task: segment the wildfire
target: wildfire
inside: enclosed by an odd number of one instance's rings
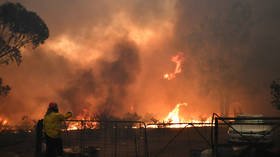
[[[172,128],[176,128],[193,127],[198,127],[211,126],[211,116],[207,118],[190,118],[186,120],[182,117],[180,115],[180,107],[185,106],[185,107],[189,105],[186,103],[180,103],[176,105],[173,110],[169,112],[167,116],[163,119],[163,123],[157,123],[152,125],[148,125],[149,128],[156,128],[161,127]]]
[[[186,106],[189,104],[185,103],[181,103],[177,104],[175,108],[170,112],[169,113],[167,117],[165,119],[164,117],[164,122],[166,122],[179,123],[184,121],[183,119],[179,117],[179,113],[181,105],[182,106]]]
[[[6,125],[8,122],[9,121],[5,120],[2,122],[2,125]]]
[[[81,128],[81,124],[78,122],[69,122],[71,123],[67,126],[67,130],[77,130]]]
[[[177,74],[181,73],[182,69],[182,64],[185,58],[183,52],[179,52],[179,53],[171,58],[171,61],[175,63],[176,65],[175,69],[173,73],[167,73],[163,75],[164,79],[171,80],[175,78]]]
[[[198,127],[211,126],[211,116],[207,118],[205,117],[193,117],[189,116],[189,119],[184,119],[187,117],[180,115],[180,108],[183,107],[187,107],[189,103],[182,102],[184,103],[178,103],[168,114],[163,120],[154,122],[153,124],[148,124],[147,127],[150,128],[163,128],[161,127],[168,128],[175,128],[194,127]],[[93,121],[95,118],[90,114],[89,110],[85,109],[83,109],[81,114],[80,114],[73,119],[77,120],[69,121],[66,127],[67,129],[65,130],[73,130],[90,129],[94,129],[98,128],[98,122]],[[131,128],[135,128],[134,126]]]
[[[176,105],[174,109],[170,112],[169,113],[167,117],[165,119],[164,117],[164,122],[173,123],[180,123],[184,122],[184,119],[179,117],[180,107],[182,106],[186,106],[189,104],[185,103],[180,103]],[[169,126],[172,127],[176,127],[174,128],[183,127],[182,124],[176,124]]]
[[[8,124],[8,120],[4,118],[0,117],[0,131],[5,130],[5,128],[6,128]]]
[[[88,120],[92,120],[94,119],[91,115],[89,111],[90,110],[84,109],[83,108],[82,113],[75,117],[75,119],[80,120],[82,121],[69,121],[67,126],[67,130],[77,130],[86,128],[93,129],[97,128],[97,122],[83,122],[83,120],[87,121]]]
[[[6,125],[7,125],[8,121],[7,119],[0,117],[0,124],[1,126]]]

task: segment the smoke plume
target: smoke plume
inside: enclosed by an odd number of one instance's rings
[[[280,2],[276,0],[266,2],[259,0],[237,0],[233,1],[215,0],[210,1],[198,0],[155,0],[151,1],[135,0],[96,0],[72,1],[62,0],[35,1],[27,0],[12,2],[20,2],[29,10],[35,11],[45,22],[48,26],[50,31],[50,37],[44,45],[33,51],[27,48],[23,50],[23,63],[18,68],[16,65],[0,66],[0,75],[5,83],[11,86],[12,90],[8,96],[0,98],[0,115],[15,121],[25,115],[37,119],[43,116],[50,101],[57,101],[62,112],[70,110],[77,116],[85,107],[92,113],[105,111],[113,115],[119,116],[127,112],[136,112],[142,115],[150,113],[161,119],[167,115],[177,103],[181,102],[189,103],[183,114],[186,118],[193,116],[210,115],[215,112],[230,116],[236,112],[270,115],[280,115],[278,111],[270,104],[269,86],[272,80],[279,77],[280,65],[280,44],[280,20]],[[180,51],[186,59],[181,68],[181,73],[171,80],[165,80],[162,76],[176,68],[170,59]]]

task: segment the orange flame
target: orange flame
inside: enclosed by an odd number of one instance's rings
[[[180,115],[180,108],[183,107],[187,107],[189,103],[182,102],[184,103],[178,103],[168,114],[162,121],[164,123],[156,123],[151,125],[151,124],[146,127],[151,128],[157,128],[161,127],[172,128],[194,127],[198,127],[211,126],[211,118],[213,117],[209,116],[208,118],[204,117],[205,118],[199,117],[194,117],[190,116],[188,119],[184,119],[185,117]],[[83,123],[79,121],[72,121],[74,122],[69,122],[67,126],[67,130],[78,130],[86,128],[87,129],[94,129],[98,128],[98,123],[93,121],[94,122],[85,122]],[[94,120],[94,117],[90,116],[91,115],[88,109],[83,109],[81,114],[75,117],[75,119],[80,120]]]
[[[0,117],[0,125],[3,126],[8,124],[8,120],[4,118]]]
[[[69,122],[68,127],[67,125],[67,130],[77,130],[85,128],[93,129],[97,128],[97,123],[95,122],[85,122],[85,123],[74,121],[76,122]],[[75,119],[80,120],[94,120],[94,119],[91,115],[89,111],[90,110],[84,109],[83,109],[81,113],[80,115],[79,113],[79,115],[75,117]]]
[[[5,119],[2,123],[2,125],[7,125],[8,121],[6,120]]]
[[[211,126],[211,121],[212,117],[210,116],[207,118],[190,118],[186,120],[182,117],[181,117],[179,113],[180,113],[180,107],[183,106],[188,106],[188,104],[186,103],[180,103],[176,105],[174,109],[170,112],[168,114],[164,119],[163,122],[163,124],[159,123],[159,124],[150,125],[147,127],[151,128],[155,128],[162,127],[162,124],[164,127],[171,128],[175,128],[192,127],[198,127]],[[177,124],[179,123],[185,123],[183,124]]]
[[[182,69],[182,64],[185,58],[183,53],[181,52],[179,52],[179,53],[171,58],[171,61],[175,63],[176,65],[175,69],[173,73],[169,73],[169,74],[167,73],[163,75],[164,79],[171,80],[177,77],[175,76],[180,73],[181,73]]]
[[[8,125],[8,120],[4,118],[0,117],[0,131],[2,131],[6,129],[7,129]]]
[[[184,119],[180,118],[179,115],[180,107],[182,106],[186,106],[189,104],[185,103],[181,103],[177,104],[175,108],[170,112],[169,113],[167,117],[165,119],[164,117],[164,122],[166,122],[179,123],[184,121]]]

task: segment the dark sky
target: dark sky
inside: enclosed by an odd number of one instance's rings
[[[151,1],[135,0],[85,0],[81,1],[53,0],[38,1],[32,0],[12,1],[19,2],[29,10],[36,12],[45,22],[48,26],[50,31],[50,38],[41,46],[33,51],[27,49],[23,49],[23,62],[19,67],[14,64],[0,66],[0,75],[6,84],[11,86],[12,90],[9,96],[0,99],[0,115],[16,120],[25,115],[37,119],[42,117],[50,101],[58,101],[62,111],[72,110],[77,116],[85,107],[92,113],[108,111],[112,114],[119,116],[127,112],[136,112],[142,115],[150,113],[161,119],[179,103],[185,102],[189,105],[181,112],[185,118],[207,116],[214,112],[232,115],[236,113],[261,114],[271,116],[280,114],[270,103],[269,86],[272,80],[280,77],[280,29],[280,0],[265,1],[261,0],[236,0],[232,1],[218,0],[155,0]],[[182,72],[170,81],[163,79],[163,74],[172,72],[176,66],[170,59],[179,52],[183,52],[185,59],[182,65]]]

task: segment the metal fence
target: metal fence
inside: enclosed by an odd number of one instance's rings
[[[67,122],[67,126],[79,126],[72,130],[66,130],[63,139],[65,147],[77,152],[84,152],[93,151],[94,156],[107,157],[150,157],[148,156],[157,157],[168,157],[172,156],[181,157],[196,157],[200,156],[202,150],[209,148],[211,148],[211,133],[212,123],[158,123],[155,125],[159,128],[150,128],[156,124],[147,124],[137,121],[109,121],[105,122],[78,120],[71,120]],[[173,128],[173,126],[178,126],[179,124],[180,128]]]
[[[82,156],[87,156],[110,157],[129,157],[133,156],[138,157],[148,157],[148,145],[147,138],[146,127],[145,123],[138,121],[104,121],[78,120],[66,120],[66,126],[73,130],[65,130],[63,136],[64,145],[66,153],[78,153]],[[75,128],[71,128],[72,125]]]
[[[172,156],[181,157],[200,157],[201,151],[211,147],[210,138],[211,123],[163,123],[161,124],[157,124],[158,128],[151,128],[153,129],[148,128],[148,133],[149,145],[150,155],[154,157],[168,157]],[[153,124],[147,124],[147,127],[155,125]],[[173,128],[178,126],[180,128]]]
[[[172,156],[181,157],[198,157],[203,155],[216,157],[229,156],[247,156],[253,154],[250,152],[245,152],[257,146],[265,147],[263,143],[259,144],[262,138],[267,137],[265,133],[263,137],[253,141],[249,137],[244,137],[246,143],[241,146],[246,146],[245,151],[233,150],[245,147],[240,147],[241,143],[236,144],[229,142],[229,131],[230,129],[242,137],[244,136],[234,125],[238,124],[243,125],[259,125],[259,123],[248,123],[248,120],[260,120],[263,125],[268,125],[272,127],[271,131],[275,133],[273,139],[276,143],[276,147],[280,147],[280,117],[249,117],[245,118],[227,117],[221,117],[214,113],[212,119],[212,123],[180,123],[146,124],[140,121],[102,121],[80,120],[70,120],[66,121],[66,128],[63,133],[63,140],[66,154],[71,154],[68,156],[80,156],[103,157],[158,157],[168,157]],[[237,123],[238,120],[247,120],[247,123]],[[172,128],[172,125],[180,125],[181,128]],[[158,128],[150,128],[155,126]]]
[[[280,117],[249,117],[251,116],[245,117],[221,117],[214,113],[213,115],[212,122],[214,125],[211,130],[211,138],[212,152],[212,156],[217,157],[221,157],[233,155],[238,156],[253,156],[260,155],[260,153],[266,154],[266,156],[269,156],[270,151],[266,151],[269,149],[272,149],[279,146],[280,134]],[[230,140],[231,136],[237,140]],[[234,135],[229,135],[231,131]],[[270,129],[264,129],[268,127]],[[249,132],[246,130],[250,130]]]

